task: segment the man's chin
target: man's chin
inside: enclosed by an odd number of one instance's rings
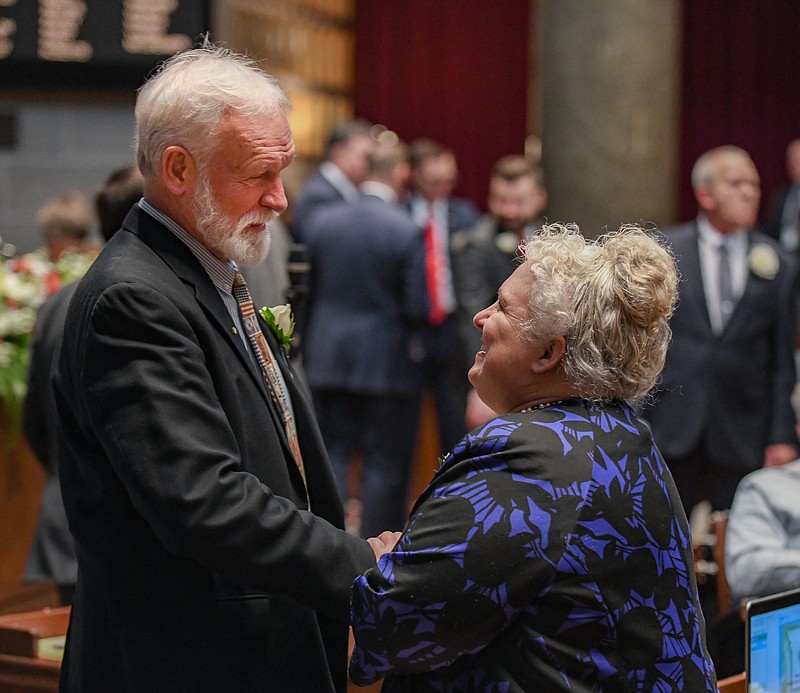
[[[254,227],[252,225],[238,232],[237,238],[228,244],[227,251],[228,256],[239,265],[252,266],[261,264],[267,257],[271,244],[271,236],[269,226],[265,226],[263,231],[256,234],[248,231]]]
[[[246,252],[238,252],[231,254],[231,259],[236,262],[237,265],[246,266],[255,266],[260,264],[267,258],[269,250],[269,245],[264,248],[257,248],[251,249]]]

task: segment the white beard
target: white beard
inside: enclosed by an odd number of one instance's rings
[[[279,215],[270,209],[262,212],[249,212],[237,220],[230,218],[221,211],[214,196],[208,177],[205,172],[201,172],[192,202],[198,232],[209,249],[226,258],[242,265],[256,265],[261,263],[267,256],[271,243],[271,230],[268,224]],[[255,233],[246,229],[249,225],[263,223],[268,225],[263,233]]]

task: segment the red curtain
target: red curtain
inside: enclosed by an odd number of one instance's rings
[[[682,220],[693,218],[697,209],[690,183],[690,171],[697,157],[710,148],[724,144],[743,146],[751,155],[762,177],[762,210],[766,211],[771,193],[786,181],[784,153],[788,141],[800,137],[800,2],[794,0],[683,0],[683,57],[681,135],[679,170],[679,215]]]
[[[457,194],[471,198],[480,208],[485,208],[489,169],[503,154],[523,154],[527,120],[529,0],[356,0],[355,110],[357,115],[395,130],[406,142],[424,135],[453,148],[458,158],[461,174]]]

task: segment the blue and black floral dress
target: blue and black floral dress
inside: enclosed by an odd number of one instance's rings
[[[699,606],[688,523],[670,475],[647,427],[625,403],[592,403],[574,399],[544,409],[501,416],[468,434],[448,456],[415,506],[398,547],[354,583],[352,612],[356,646],[350,664],[350,678],[361,685],[386,677],[383,691],[542,691],[716,691],[715,672],[706,648],[704,620]]]

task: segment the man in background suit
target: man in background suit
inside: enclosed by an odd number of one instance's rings
[[[308,239],[307,227],[314,213],[320,208],[335,202],[355,202],[359,196],[358,187],[364,180],[367,170],[367,157],[375,143],[370,133],[371,124],[361,119],[354,119],[337,124],[330,132],[319,168],[305,183],[291,206],[291,227],[292,235],[298,243],[306,243]]]
[[[392,142],[378,145],[368,157],[369,169],[359,202],[338,204],[313,220],[309,240],[310,277],[309,320],[305,343],[305,366],[321,428],[342,496],[348,498],[348,475],[354,455],[361,455],[361,535],[367,537],[386,529],[401,530],[407,518],[407,491],[415,440],[416,414],[420,385],[419,363],[413,361],[412,335],[427,317],[427,300],[420,231],[396,203],[408,177],[407,147]]]
[[[779,467],[759,469],[746,476],[738,486],[727,524],[725,547],[725,561],[726,575],[732,596],[737,605],[748,599],[766,596],[800,587],[800,505],[797,500],[800,495],[800,459]]]
[[[458,174],[457,161],[453,151],[427,138],[420,138],[411,143],[411,192],[406,203],[412,218],[423,233],[428,291],[430,304],[428,326],[423,330],[422,339],[424,352],[423,377],[424,386],[430,389],[434,399],[442,452],[450,450],[466,432],[465,421],[466,399],[470,386],[466,375],[469,364],[458,323],[457,300],[453,278],[453,239],[458,232],[473,225],[478,219],[478,212],[472,201],[452,196]]]
[[[700,210],[697,220],[665,231],[675,255],[682,280],[679,289],[679,301],[671,323],[673,337],[655,404],[646,412],[657,443],[673,475],[687,512],[699,501],[707,498],[714,509],[729,509],[740,478],[759,467],[783,464],[797,458],[797,442],[791,398],[796,379],[793,356],[794,322],[791,291],[795,275],[794,263],[773,239],[753,230],[760,200],[760,180],[755,166],[746,151],[729,145],[709,151],[700,157],[692,170],[692,182]]]
[[[33,337],[28,375],[28,389],[22,410],[22,430],[32,450],[49,476],[42,493],[38,521],[25,574],[26,582],[48,582],[56,584],[61,603],[67,605],[72,603],[77,575],[77,561],[61,495],[58,467],[58,447],[57,414],[52,385],[52,377],[57,361],[68,305],[78,284],[74,282],[63,287],[46,301],[37,312],[37,321]],[[142,178],[136,166],[126,166],[112,172],[94,199],[101,235],[106,242],[119,227],[126,214],[142,196]]]
[[[37,211],[36,220],[41,230],[43,242],[49,261],[55,263],[65,252],[84,252],[95,249],[90,234],[92,223],[92,210],[88,201],[80,192],[72,191],[49,200]]]
[[[124,691],[344,691],[350,587],[352,582],[387,546],[380,538],[368,542],[343,532],[342,507],[306,391],[295,377],[280,338],[253,312],[235,263],[258,264],[269,250],[269,221],[288,206],[280,176],[295,154],[286,112],[290,105],[275,81],[244,57],[207,43],[172,58],[139,90],[136,107],[138,165],[144,177],[144,195],[79,284],[69,308],[55,386],[60,428],[59,462],[65,506],[76,545],[79,574],[61,673],[61,693]]]
[[[496,301],[498,290],[518,266],[520,244],[540,230],[544,222],[542,215],[548,201],[542,169],[522,155],[509,155],[497,160],[490,173],[487,203],[488,213],[482,216],[475,225],[458,233],[454,239],[454,273],[456,292],[468,354],[471,358],[480,347],[481,335],[474,327],[473,316]]]
[[[785,158],[786,170],[789,180],[789,184],[781,187],[773,195],[769,209],[769,215],[763,226],[764,232],[779,241],[782,247],[795,256],[800,258],[800,139],[795,139],[786,147]]]
[[[542,168],[520,154],[501,157],[494,165],[490,173],[487,204],[488,213],[482,216],[475,225],[458,233],[453,240],[454,276],[461,333],[466,349],[467,361],[473,359],[481,344],[481,334],[474,326],[473,319],[476,314],[497,300],[497,291],[519,265],[519,246],[540,230],[544,222],[542,215],[547,203],[547,193]],[[470,429],[488,420],[494,413],[480,400],[474,389],[470,389],[467,400],[466,427]]]

